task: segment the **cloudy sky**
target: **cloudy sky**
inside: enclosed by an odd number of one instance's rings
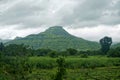
[[[114,42],[120,42],[120,0],[0,0],[0,38],[3,39],[12,39],[16,37],[17,36],[23,37],[28,35],[31,34],[35,34],[39,33],[52,26],[58,25],[62,26],[70,33],[76,36],[81,37],[85,39],[95,41],[99,41],[99,39],[105,36],[109,36],[112,37]]]

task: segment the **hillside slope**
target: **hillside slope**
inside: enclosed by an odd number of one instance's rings
[[[30,45],[28,46],[35,48],[33,49],[44,48],[49,48],[55,50],[64,50],[68,48],[72,48],[80,50],[92,50],[99,49],[99,47],[100,47],[98,43],[96,42],[89,41],[81,38],[76,37],[70,34],[66,31],[60,26],[53,26],[55,27],[51,27],[44,32],[38,34],[34,34],[27,36],[23,38],[16,38],[16,39],[9,42],[6,44],[22,44],[22,43],[26,45]]]
[[[120,43],[116,43],[118,44],[115,44],[111,47],[115,48],[120,47]]]

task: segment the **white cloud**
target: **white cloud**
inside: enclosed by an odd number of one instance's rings
[[[40,28],[42,27],[34,28],[21,29],[17,29],[15,28],[19,26],[20,25],[16,25],[12,26],[9,26],[7,29],[6,27],[0,28],[0,38],[5,39],[14,39],[16,37],[23,37],[27,36],[31,34],[37,34],[41,32],[45,31],[46,28]]]
[[[74,29],[76,28],[65,28],[68,32],[78,37],[81,37],[88,40],[100,42],[98,41],[105,36],[113,37],[112,38],[114,43],[115,42],[120,42],[120,35],[119,37],[120,31],[120,25],[114,26],[107,26],[101,25],[96,27],[92,27],[78,28]]]

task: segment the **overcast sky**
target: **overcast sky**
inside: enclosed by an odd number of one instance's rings
[[[85,39],[95,41],[99,41],[99,39],[105,36],[109,36],[112,37],[114,42],[116,42],[114,41],[120,42],[120,0],[0,0],[0,38],[3,39],[12,39],[16,37],[17,36],[23,37],[28,35],[31,34],[35,34],[39,33],[52,26],[58,25],[62,26],[70,33],[76,36],[81,37]]]

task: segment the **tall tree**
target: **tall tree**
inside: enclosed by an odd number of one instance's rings
[[[108,52],[112,43],[112,38],[110,37],[106,37],[108,36],[105,37],[101,39],[100,38],[101,50],[104,55],[105,54]]]

